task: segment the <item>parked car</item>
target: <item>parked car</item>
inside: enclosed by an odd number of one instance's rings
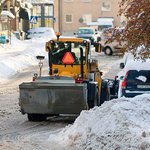
[[[134,97],[134,96],[146,93],[150,94],[150,70],[129,70],[126,74],[122,82],[121,89],[122,87],[122,96],[129,97]]]
[[[150,59],[148,59],[145,61],[132,60],[128,61],[124,66],[122,62],[120,65],[123,68],[122,71],[119,72],[117,80],[116,80],[117,82],[116,87],[118,84],[118,97],[123,97],[121,96],[129,97],[133,97],[137,95],[144,94],[150,94]]]
[[[100,41],[100,36],[97,31],[93,28],[89,27],[80,27],[77,32],[77,33],[74,34],[79,38],[83,38],[91,40],[91,43],[98,42]]]
[[[27,31],[26,39],[39,38],[44,37],[47,36],[45,37],[55,38],[56,36],[53,28],[45,27],[39,27],[35,28],[32,28]]]
[[[111,55],[114,53],[123,53],[122,49],[124,44],[123,42],[122,45],[118,44],[120,43],[115,40],[112,41],[113,37],[113,36],[115,33],[116,32],[121,32],[119,33],[123,32],[123,29],[115,29],[114,31],[114,28],[105,28],[105,30],[104,28],[100,34],[101,40],[101,44],[103,49],[102,50],[105,54],[110,56]]]

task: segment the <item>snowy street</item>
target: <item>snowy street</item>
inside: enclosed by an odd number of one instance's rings
[[[133,98],[124,98],[116,99],[106,102],[101,107],[96,107],[88,111],[82,111],[79,117],[73,116],[69,116],[49,117],[46,121],[40,122],[29,122],[26,115],[22,115],[19,110],[18,100],[19,94],[19,84],[26,81],[31,81],[34,73],[39,71],[38,64],[38,60],[36,60],[36,55],[44,55],[46,58],[44,62],[43,74],[48,74],[47,56],[44,45],[45,41],[40,42],[37,39],[29,41],[20,42],[15,39],[13,45],[0,45],[0,84],[0,149],[5,150],[52,150],[92,150],[96,150],[100,149],[105,150],[149,150],[150,148],[150,109],[149,111],[150,103],[150,95],[145,95]],[[119,72],[119,64],[122,58],[117,56],[107,56],[102,53],[102,54],[93,53],[93,55],[99,62],[99,67],[102,72],[103,70],[103,78],[113,78]]]
[[[32,149],[34,150],[49,149],[48,142],[45,141],[49,138],[49,134],[59,132],[62,128],[71,123],[73,123],[74,119],[75,118],[62,117],[59,118],[55,117],[51,118],[44,122],[36,122],[36,123],[28,121],[26,115],[22,115],[19,111],[18,98],[18,85],[24,81],[30,81],[33,74],[29,72],[37,67],[31,67],[27,69],[25,69],[22,73],[18,75],[14,75],[11,79],[1,84],[0,93],[0,145],[0,149],[4,149],[11,150],[11,149],[18,150],[23,149],[27,150]]]
[[[56,0],[0,0],[0,150],[150,150],[150,0]]]
[[[66,126],[73,123],[76,117],[60,116],[62,117],[48,117],[47,121],[41,122],[29,122],[26,115],[22,115],[19,111],[18,99],[19,95],[19,91],[18,86],[23,82],[31,81],[34,73],[39,71],[38,64],[38,60],[35,59],[36,55],[46,55],[44,47],[44,40],[42,44],[35,41],[28,40],[30,41],[21,42],[14,38],[13,45],[1,45],[0,50],[0,56],[1,60],[0,67],[0,74],[1,78],[0,85],[0,149],[14,150],[18,150],[22,149],[27,150],[31,149],[40,150],[45,150],[53,147],[56,149],[62,149],[62,147],[57,144],[54,144],[48,141],[50,135],[60,132]],[[115,58],[97,54],[95,52],[94,56],[99,60],[101,69],[104,73],[104,76],[108,74],[109,70],[112,72],[110,64],[115,63],[119,66],[119,62],[120,58],[116,56]],[[47,60],[45,60],[44,64],[43,73],[46,74],[48,73]],[[109,74],[109,76],[114,76],[113,74]],[[116,58],[118,61],[117,63]]]

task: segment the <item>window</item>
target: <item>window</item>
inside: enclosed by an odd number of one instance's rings
[[[73,16],[70,14],[66,14],[65,18],[65,22],[68,23],[72,23],[73,21]]]
[[[33,6],[33,11],[32,15],[35,16],[41,16],[41,6],[40,5],[37,5]]]
[[[45,6],[45,16],[52,16],[53,14],[53,6],[51,5],[47,6],[49,5]]]
[[[60,64],[58,65],[67,64],[71,64],[78,65],[82,62],[80,61],[81,59],[80,48],[84,49],[83,50],[83,55],[84,59],[86,55],[85,56],[86,49],[86,45],[82,44],[84,43],[74,42],[76,43],[68,42],[65,43],[61,42],[57,43],[57,42],[52,44],[53,48],[52,55],[53,56],[52,59],[52,63],[55,64]],[[69,60],[71,62],[66,62]]]
[[[129,70],[127,78],[127,82],[130,83],[128,82],[133,83],[139,83],[137,84],[141,83],[142,85],[142,83],[149,84],[150,82],[150,71],[148,70],[139,70],[141,71],[133,70]]]
[[[111,11],[111,2],[109,1],[103,1],[102,4],[102,11]]]

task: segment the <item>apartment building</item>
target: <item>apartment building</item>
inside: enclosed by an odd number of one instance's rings
[[[54,27],[54,0],[12,0],[2,0],[0,4],[1,11],[7,11],[11,13],[15,16],[14,18],[10,20],[10,18],[6,16],[5,21],[3,17],[2,19],[2,15],[0,12],[0,34],[4,33],[4,31],[7,35],[7,33],[13,31],[17,31],[17,35],[18,33],[22,35],[23,33],[23,37],[20,38],[24,39],[25,37],[25,33],[29,28],[38,27]]]
[[[118,15],[119,6],[118,3],[121,0],[55,0],[54,5],[54,15],[56,19],[55,26],[54,26],[56,31],[60,31],[63,34],[72,34],[77,31],[78,27],[87,26],[89,22],[97,22],[98,18],[104,17],[107,18],[112,18],[114,26],[121,26],[121,19]]]

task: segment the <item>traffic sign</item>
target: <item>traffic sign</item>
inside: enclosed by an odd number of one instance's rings
[[[30,21],[30,23],[35,24],[37,24],[38,20],[38,17],[36,16],[31,16]]]
[[[70,53],[72,52],[66,52],[62,60],[63,63],[66,64],[72,64],[76,61],[75,60],[72,54]]]

